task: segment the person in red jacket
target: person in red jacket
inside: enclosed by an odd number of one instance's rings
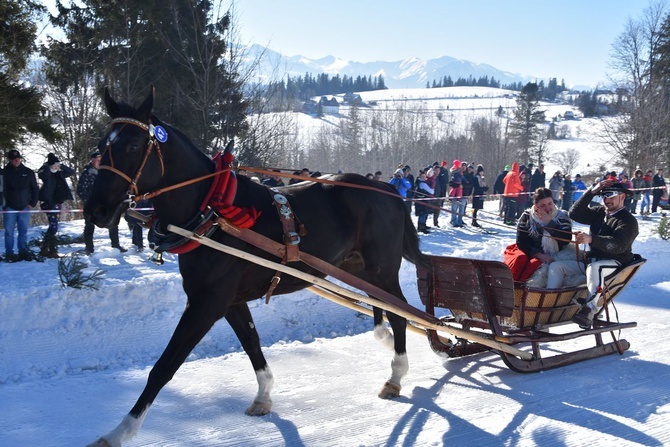
[[[510,170],[503,180],[504,185],[505,211],[504,223],[508,225],[516,225],[516,213],[518,208],[517,201],[520,193],[523,192],[523,188],[520,177],[520,166],[518,162],[513,162]]]

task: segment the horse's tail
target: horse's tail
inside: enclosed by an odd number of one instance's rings
[[[409,211],[403,206],[404,218],[403,241],[403,258],[412,263],[418,266],[422,266],[428,268],[430,267],[430,262],[426,255],[422,253],[419,247],[419,237],[416,229],[411,219]]]

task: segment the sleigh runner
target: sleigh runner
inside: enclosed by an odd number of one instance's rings
[[[465,330],[480,331],[503,343],[520,347],[526,345],[531,347],[532,358],[520,358],[502,350],[498,351],[506,365],[517,372],[529,372],[540,371],[610,354],[617,352],[621,354],[630,347],[626,339],[618,339],[616,333],[622,329],[637,326],[635,322],[624,323],[612,321],[610,313],[614,298],[619,294],[646,260],[636,255],[634,262],[620,268],[606,278],[601,298],[599,303],[602,307],[594,320],[593,328],[584,330],[571,323],[571,319],[580,307],[577,300],[586,298],[588,293],[585,285],[559,289],[545,289],[528,286],[524,283],[514,282],[510,271],[503,263],[492,261],[478,261],[446,257],[430,256],[431,269],[417,267],[417,274],[419,293],[428,314],[434,315],[437,308],[448,309],[452,315],[441,319],[445,323],[457,326]],[[459,357],[492,349],[463,337],[456,344],[444,343],[435,331],[429,329],[428,336],[432,350],[453,357]],[[564,341],[594,335],[594,346],[582,350],[543,357],[542,344]],[[613,341],[604,344],[602,334],[610,331]],[[560,326],[568,331],[551,331]]]

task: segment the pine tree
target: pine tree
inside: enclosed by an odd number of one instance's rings
[[[522,88],[517,101],[517,105],[512,122],[510,123],[511,129],[511,137],[515,144],[520,157],[524,162],[533,160],[540,164],[543,157],[542,151],[543,145],[541,127],[545,120],[545,113],[540,108],[539,102],[541,98],[541,93],[538,84],[534,83],[528,83]]]
[[[68,87],[77,86],[85,76],[93,76],[98,87],[107,86],[112,88],[117,96],[130,103],[136,103],[146,96],[146,90],[153,84],[157,91],[156,112],[161,118],[178,126],[203,150],[221,141],[243,133],[246,129],[246,105],[241,95],[242,83],[236,70],[239,63],[235,59],[235,54],[226,41],[231,19],[229,14],[218,15],[213,9],[213,1],[206,0],[195,3],[187,0],[128,0],[121,3],[82,0],[82,6],[72,5],[69,9],[59,4],[58,14],[53,20],[53,24],[62,29],[66,37],[64,44],[45,53],[55,73],[64,73],[61,83]],[[86,65],[89,72],[82,71],[81,64],[87,58],[94,58],[95,64]]]
[[[39,2],[30,0],[1,1],[0,4],[0,61],[0,109],[2,116],[0,123],[0,147],[13,148],[29,134],[39,134],[50,142],[55,141],[58,136],[53,127],[42,103],[42,96],[36,88],[27,86],[23,79],[30,55],[34,51],[37,28],[35,23],[45,10],[44,6]]]

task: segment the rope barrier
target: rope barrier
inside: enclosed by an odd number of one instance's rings
[[[76,209],[48,210],[33,209],[29,210],[0,210],[0,214],[18,214],[22,213],[27,214],[36,214],[45,213],[45,214],[52,213],[50,214],[59,213],[83,213],[83,209]],[[135,208],[135,210],[140,211],[153,211],[153,208]]]

